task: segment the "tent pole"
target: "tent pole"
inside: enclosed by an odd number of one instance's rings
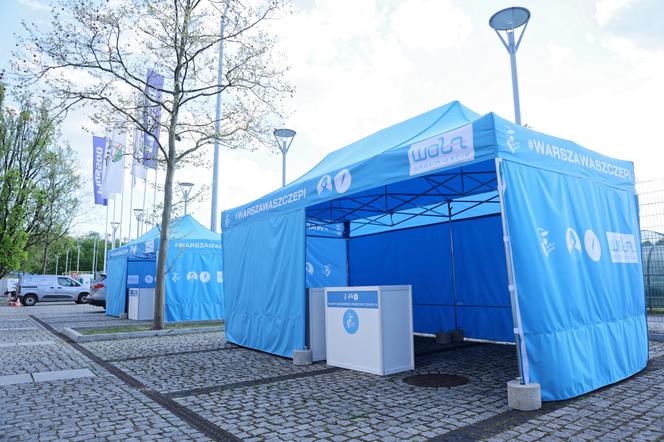
[[[501,218],[506,261],[506,267],[508,278],[508,288],[510,296],[516,348],[520,384],[526,384],[530,382],[529,375],[527,357],[520,313],[513,270],[511,247],[508,228],[505,214],[504,191],[504,185],[501,176],[500,169],[501,159],[496,158],[496,174],[501,213]]]
[[[455,261],[454,246],[452,224],[452,214],[451,201],[447,200],[448,212],[448,220],[450,241],[451,261],[452,276],[453,290],[453,302],[454,324],[454,329],[458,331],[457,306],[457,287],[456,280]]]
[[[349,243],[350,235],[350,221],[344,221],[343,226],[343,236],[345,241],[346,263],[346,286],[350,288],[350,258],[349,249],[350,241]]]

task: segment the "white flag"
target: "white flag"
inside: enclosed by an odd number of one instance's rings
[[[146,180],[146,169],[144,165],[142,160],[144,157],[143,147],[143,143],[144,139],[143,134],[139,129],[134,129],[133,138],[133,153],[132,172],[131,170],[132,178],[132,186],[135,185],[135,180],[139,179]]]
[[[119,129],[113,131],[113,135],[110,141],[103,175],[102,194],[104,198],[114,199],[114,195],[122,192],[122,184],[124,177],[124,153],[126,149],[126,144],[127,136],[125,131]]]

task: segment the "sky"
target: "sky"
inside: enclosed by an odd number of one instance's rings
[[[295,0],[292,14],[272,23],[269,29],[278,39],[277,50],[284,55],[290,68],[288,78],[296,90],[294,97],[285,104],[291,113],[283,125],[298,131],[288,155],[287,176],[289,182],[304,174],[330,152],[381,129],[456,99],[480,114],[494,112],[508,119],[514,119],[509,56],[487,21],[493,13],[507,6],[527,6],[532,16],[517,55],[522,121],[538,131],[573,141],[599,153],[635,162],[637,182],[663,177],[664,144],[657,134],[662,125],[664,54],[664,4],[659,0],[585,0],[531,1],[475,0]],[[220,210],[243,205],[278,188],[281,183],[281,157],[267,152],[221,151]],[[84,183],[81,212],[73,232],[104,231],[105,208],[93,205],[91,134],[81,128],[91,126],[84,111],[69,114],[61,132],[78,154]],[[0,3],[0,50],[7,56],[15,44],[13,34],[21,31],[20,20],[42,23],[49,19],[45,0],[5,0]],[[177,172],[175,180],[192,182],[198,187],[211,184],[211,168],[190,166]],[[202,224],[210,226],[210,202],[208,197],[190,204],[189,211]],[[127,189],[122,226],[125,238],[129,233],[129,193]],[[134,206],[142,203],[143,186],[134,191]],[[148,206],[152,202],[153,190],[147,192]],[[135,220],[130,235],[136,237]],[[114,210],[119,220],[120,203]]]

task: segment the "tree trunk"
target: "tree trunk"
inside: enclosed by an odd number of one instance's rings
[[[48,251],[49,245],[49,241],[47,236],[46,242],[45,240],[43,259],[43,274],[47,274]]]
[[[168,242],[172,205],[172,195],[173,181],[176,163],[176,145],[175,132],[177,125],[178,112],[177,105],[175,105],[171,117],[171,123],[169,129],[168,150],[169,154],[166,163],[166,175],[164,185],[164,191],[163,208],[161,224],[160,240],[158,256],[154,308],[154,317],[153,328],[157,330],[164,329],[165,323],[164,313],[165,297],[166,270],[168,251]]]

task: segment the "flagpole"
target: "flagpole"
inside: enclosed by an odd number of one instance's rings
[[[109,207],[109,202],[107,198],[106,203],[106,215],[105,220],[104,241],[104,261],[103,270],[105,274],[106,272],[107,256],[107,245],[108,247],[107,241],[108,229]]]
[[[157,191],[158,171],[158,164],[156,160],[155,161],[155,181],[154,185],[153,202],[153,209],[152,211],[155,223],[156,223],[156,218],[157,198]]]
[[[128,239],[131,240],[132,225],[133,209],[133,193],[136,182],[133,173],[133,169],[132,171],[131,178],[130,199],[129,214],[128,235]]]
[[[124,211],[124,184],[125,180],[124,175],[125,172],[124,157],[123,157],[122,179],[121,184],[121,195],[120,214],[119,235],[119,239],[118,242],[121,246],[122,242],[123,217]],[[125,152],[121,153],[124,156]],[[125,144],[125,148],[126,150],[126,146]]]
[[[147,217],[146,206],[146,196],[148,184],[147,181],[147,173],[146,171],[146,176],[144,182],[144,191],[143,195],[142,214],[143,219],[141,223],[141,227],[140,230],[141,234],[143,234]]]

